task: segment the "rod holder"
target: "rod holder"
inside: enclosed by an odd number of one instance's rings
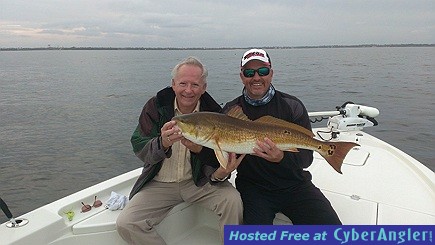
[[[11,219],[10,221],[6,222],[6,227],[11,228],[17,228],[22,227],[28,224],[30,222],[26,219],[22,218],[19,218],[15,219]]]
[[[9,228],[17,228],[22,227],[29,223],[28,219],[20,218],[15,219],[9,209],[6,203],[0,197],[0,207],[1,209],[10,220],[11,221],[6,222],[6,226]]]

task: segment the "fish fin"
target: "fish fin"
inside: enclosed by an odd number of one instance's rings
[[[287,150],[286,151],[297,153],[295,152],[299,152],[300,151],[296,148],[291,148]]]
[[[311,137],[315,137],[314,136],[313,132],[299,125],[271,116],[264,116],[254,121],[256,122],[268,124],[276,126],[279,126],[296,130],[301,132]]]
[[[342,174],[341,169],[342,164],[346,156],[351,149],[356,146],[360,145],[352,142],[324,142],[327,146],[328,149],[322,153],[319,152],[325,159],[338,173]]]
[[[219,161],[220,165],[225,169],[226,169],[228,162],[229,157],[229,153],[221,150],[214,150],[216,156],[218,161]]]
[[[246,121],[251,121],[244,113],[241,107],[239,106],[235,106],[231,108],[226,114],[227,115],[234,118],[240,119]]]

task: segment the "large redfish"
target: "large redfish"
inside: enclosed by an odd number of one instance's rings
[[[257,140],[264,140],[265,136],[273,141],[279,149],[285,151],[298,152],[298,148],[316,151],[325,158],[328,163],[338,172],[341,173],[341,167],[344,159],[348,152],[354,147],[359,145],[352,142],[326,142],[315,139],[312,132],[298,125],[270,116],[265,116],[253,121],[249,120],[240,107],[235,107],[225,115],[211,112],[200,112],[176,116],[172,120],[176,121],[184,137],[197,144],[213,149],[222,167],[226,168],[228,160],[228,152],[240,154],[250,154],[254,153],[253,149],[257,144]]]

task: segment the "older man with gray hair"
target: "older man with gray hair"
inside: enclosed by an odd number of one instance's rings
[[[130,244],[166,244],[154,228],[163,220],[173,207],[183,202],[194,203],[213,211],[218,215],[222,240],[224,224],[240,224],[242,220],[243,207],[239,193],[228,180],[231,172],[236,169],[242,158],[236,158],[235,154],[231,154],[229,164],[226,169],[222,168],[215,157],[213,150],[196,144],[184,138],[176,126],[176,121],[171,121],[172,116],[201,111],[221,112],[221,106],[206,92],[207,82],[206,83],[207,70],[197,58],[189,57],[175,66],[173,70],[171,87],[164,88],[160,91],[146,103],[139,118],[139,123],[131,138],[134,153],[144,162],[143,172],[134,185],[130,195],[130,201],[117,219],[117,230],[121,237]]]

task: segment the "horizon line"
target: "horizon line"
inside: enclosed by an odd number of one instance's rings
[[[105,46],[107,47],[99,46],[72,46],[68,47],[62,46],[53,46],[49,45],[46,47],[1,47],[0,51],[17,50],[57,50],[61,49],[66,50],[125,50],[209,50],[232,49],[248,49],[252,48],[273,49],[287,49],[310,48],[341,48],[364,47],[428,47],[435,46],[435,44],[422,44],[408,43],[406,44],[365,44],[343,45],[314,45],[292,46],[267,46],[255,47],[251,46],[247,47],[119,47]]]

